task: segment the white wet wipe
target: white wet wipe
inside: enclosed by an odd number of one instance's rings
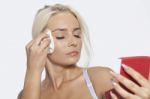
[[[48,51],[48,53],[53,53],[54,49],[54,41],[52,36],[52,32],[49,30],[47,30],[47,34],[49,35],[50,41],[50,47]]]

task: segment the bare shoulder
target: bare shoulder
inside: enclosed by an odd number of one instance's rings
[[[89,68],[88,67],[88,72],[91,80],[93,84],[95,90],[97,94],[102,94],[106,91],[112,89],[112,87],[113,87],[111,82],[113,78],[111,74],[110,75],[110,71],[111,71],[113,70],[107,67],[97,66]]]

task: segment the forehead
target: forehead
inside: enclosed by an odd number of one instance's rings
[[[61,12],[59,13],[54,15],[49,19],[48,24],[48,28],[52,29],[61,28],[71,28],[69,29],[74,28],[80,27],[79,23],[75,16],[69,12]]]

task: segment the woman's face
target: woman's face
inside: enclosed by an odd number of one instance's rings
[[[82,40],[81,35],[82,37],[81,30],[78,20],[70,13],[68,12],[62,12],[53,16],[49,19],[48,26],[48,30],[49,28],[52,32],[52,34],[54,41],[55,46],[54,51],[53,53],[48,55],[48,57],[52,63],[59,65],[66,66],[67,66],[71,65],[76,64],[80,57],[80,55],[82,44]]]

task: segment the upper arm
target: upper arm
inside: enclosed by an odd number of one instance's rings
[[[110,71],[113,71],[109,68],[105,67],[94,67],[88,70],[90,75],[91,81],[92,79],[93,86],[96,92],[96,94],[101,96],[107,91],[113,88],[112,81],[113,78],[111,74],[110,75]]]

